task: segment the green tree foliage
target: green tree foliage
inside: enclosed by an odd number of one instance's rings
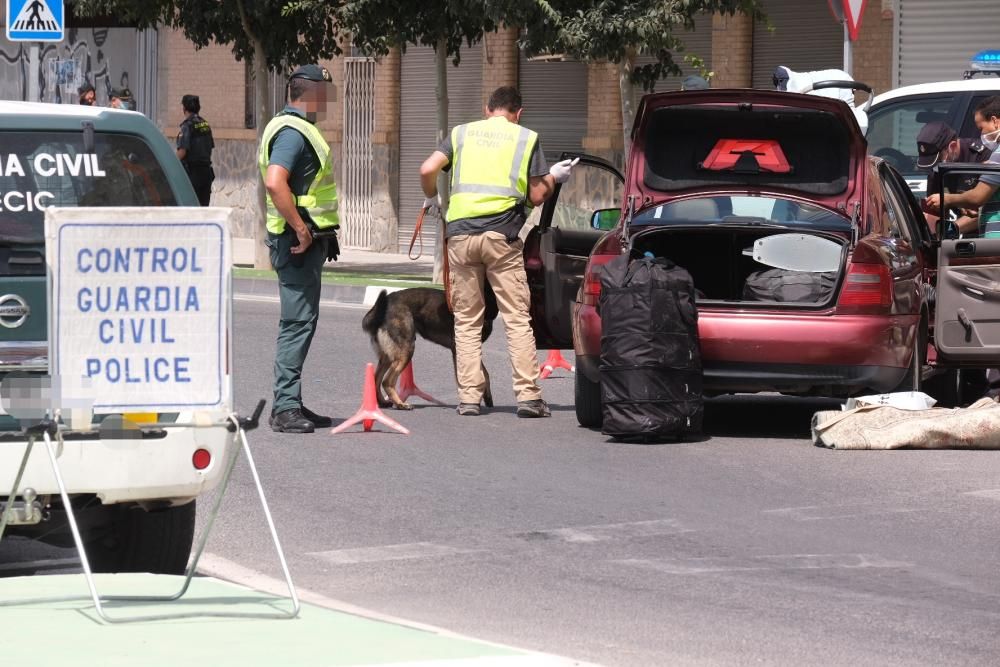
[[[335,6],[335,2],[325,2],[294,16],[287,16],[283,11],[287,0],[129,0],[69,0],[75,14],[84,16],[109,15],[144,28],[162,25],[182,30],[185,36],[199,48],[214,44],[230,45],[236,58],[242,61],[254,61],[255,45],[259,40],[266,67],[274,69],[286,63],[299,64],[333,57],[341,53],[338,28],[328,7]]]
[[[651,91],[658,79],[682,75],[681,62],[686,59],[693,66],[701,69],[704,60],[701,54],[680,55],[684,52],[684,33],[694,29],[696,16],[719,13],[724,15],[745,14],[756,20],[765,19],[759,0],[487,0],[494,15],[503,18],[508,24],[526,26],[520,43],[530,55],[561,54],[586,62],[607,61],[618,65],[624,149],[628,153],[636,96],[635,85]],[[636,57],[643,54],[655,56],[655,62],[636,67]]]
[[[632,82],[651,90],[658,79],[680,75],[685,32],[695,29],[695,18],[700,14],[744,14],[756,20],[765,19],[759,0],[495,0],[491,11],[511,23],[526,26],[521,45],[531,54],[561,53],[583,61],[631,62],[636,55],[646,54],[657,57],[655,63],[631,69]],[[699,66],[705,54],[691,54],[692,65]]]
[[[448,132],[447,60],[451,59],[456,66],[460,60],[460,49],[480,41],[485,33],[495,31],[503,19],[489,0],[346,0],[333,4],[320,0],[296,0],[288,3],[286,13],[290,16],[325,10],[332,21],[351,36],[353,45],[364,53],[373,56],[386,55],[392,47],[405,51],[407,44],[419,44],[434,47],[436,56],[436,101],[437,141],[441,142]],[[438,225],[435,248],[435,280],[440,281],[443,275],[443,221]],[[437,184],[443,208],[448,208],[448,179],[443,175]],[[404,174],[402,178],[417,178],[417,174]]]
[[[141,29],[165,26],[178,29],[199,48],[214,44],[230,45],[237,60],[251,62],[253,66],[257,103],[256,111],[258,139],[262,133],[268,119],[268,101],[271,97],[268,72],[282,67],[331,58],[341,53],[338,27],[329,9],[337,5],[332,0],[307,9],[292,17],[283,12],[287,0],[124,0],[69,0],[72,11],[79,16],[113,16],[124,22],[132,23]],[[260,222],[255,227],[255,267],[270,268],[267,248],[264,244],[264,191],[262,182],[258,182],[257,195]]]

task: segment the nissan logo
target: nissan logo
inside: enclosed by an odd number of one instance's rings
[[[14,294],[7,294],[0,297],[0,326],[12,329],[22,326],[30,314],[30,308],[27,303],[21,296]]]

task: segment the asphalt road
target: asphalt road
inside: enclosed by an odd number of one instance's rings
[[[392,412],[413,434],[375,433],[280,435],[261,428],[250,438],[297,586],[364,607],[487,639],[610,665],[995,665],[1000,651],[1000,578],[997,527],[1000,517],[1000,452],[948,451],[836,452],[813,447],[808,438],[809,416],[831,403],[774,397],[743,397],[713,400],[706,415],[708,437],[702,442],[650,446],[618,444],[575,425],[571,377],[560,371],[543,385],[554,412],[549,420],[517,420],[501,326],[485,353],[498,407],[479,418],[459,417],[449,408],[420,405],[410,413]],[[343,419],[359,405],[363,365],[373,357],[359,324],[364,310],[328,307],[323,312],[304,383],[307,406]],[[208,550],[214,555],[276,578],[280,576],[245,467],[241,467]],[[269,394],[277,305],[239,300],[235,307],[236,397],[242,410]],[[426,391],[452,404],[455,397],[449,353],[422,342],[415,357],[416,381]],[[7,543],[0,551],[0,569],[15,573],[17,558],[66,558],[66,551]]]

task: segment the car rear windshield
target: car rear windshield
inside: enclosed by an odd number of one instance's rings
[[[660,224],[664,225],[697,223],[716,224],[776,225],[836,231],[849,231],[851,227],[848,219],[829,210],[810,204],[787,199],[762,196],[715,196],[687,198],[648,208],[636,214],[632,221],[632,225],[643,225]]]
[[[849,181],[850,157],[850,136],[843,120],[834,114],[823,111],[774,107],[750,108],[749,104],[730,107],[698,105],[668,107],[655,110],[649,119],[644,138],[645,169],[643,178],[646,186],[656,190],[667,191],[723,184],[740,184],[755,187],[777,186],[815,195],[835,195],[845,191]],[[766,150],[748,152],[730,165],[723,161],[709,159],[721,146],[750,145],[754,142],[765,144]],[[769,168],[768,158],[780,157],[781,169]]]
[[[50,206],[176,206],[174,194],[150,147],[138,136],[95,133],[92,150],[85,148],[83,131],[69,132],[0,131],[0,242],[34,244],[44,242],[44,209]]]

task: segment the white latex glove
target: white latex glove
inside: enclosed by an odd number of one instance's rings
[[[571,174],[571,170],[579,161],[579,157],[572,160],[567,159],[559,162],[551,166],[549,173],[554,179],[556,183],[565,183],[569,178]]]
[[[441,209],[441,200],[439,194],[432,197],[426,197],[423,203],[422,208],[424,210],[429,210],[433,208]]]

